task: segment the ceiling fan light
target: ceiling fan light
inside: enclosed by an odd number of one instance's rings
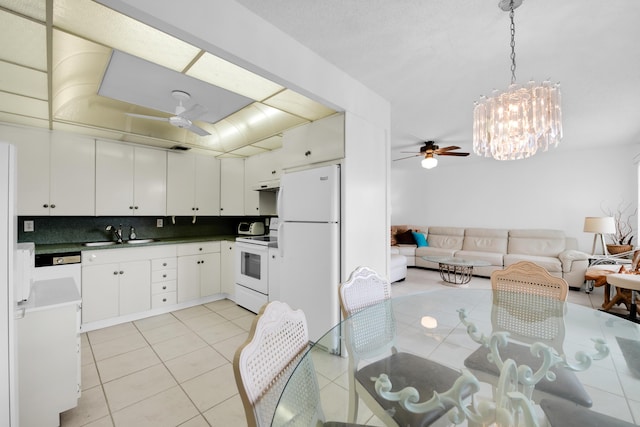
[[[421,166],[426,169],[431,169],[437,166],[438,160],[432,156],[426,156],[421,162]]]

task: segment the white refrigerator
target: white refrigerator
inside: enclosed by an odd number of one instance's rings
[[[340,272],[340,165],[332,165],[296,172],[286,173],[282,176],[278,198],[278,215],[280,223],[278,230],[278,250],[280,257],[280,300],[285,302],[295,309],[302,309],[306,317],[311,341],[316,342],[329,330],[340,323],[339,293]],[[319,343],[329,351],[339,354],[340,350],[339,334],[337,332]]]

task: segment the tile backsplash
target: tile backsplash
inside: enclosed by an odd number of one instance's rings
[[[134,227],[138,239],[151,238],[164,238],[223,235],[236,235],[238,222],[257,220],[262,222],[265,218],[236,217],[197,217],[194,224],[192,217],[175,217],[175,223],[172,217],[58,217],[54,216],[44,217],[28,217],[18,217],[18,242],[33,242],[40,244],[78,243],[82,242],[112,240],[112,233],[104,229],[109,225],[116,227],[122,225],[123,235],[126,241],[129,237],[130,227]],[[24,232],[24,221],[33,221],[34,231]],[[163,228],[156,227],[157,219],[163,219]]]

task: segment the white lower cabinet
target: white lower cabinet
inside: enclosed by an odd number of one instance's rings
[[[86,251],[82,251],[82,323],[84,324],[147,311],[152,308],[152,266],[157,259],[175,259],[176,245],[137,247]]]
[[[235,250],[235,241],[221,241],[221,253],[220,251],[221,259],[221,292],[227,295],[228,298],[235,300],[235,258],[234,254]]]
[[[177,291],[177,303],[221,293],[220,256],[220,241],[215,242],[207,242],[178,245],[177,251],[178,255],[177,262],[178,268]]]
[[[126,262],[83,267],[83,323],[144,311],[151,309],[150,298],[150,260]]]
[[[153,309],[173,305],[177,303],[177,257],[158,259],[152,260],[151,299],[151,305]]]

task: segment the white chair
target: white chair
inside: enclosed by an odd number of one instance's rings
[[[273,301],[263,306],[253,323],[247,341],[236,350],[233,364],[235,378],[244,407],[249,427],[264,427],[274,425],[301,426],[348,426],[343,423],[324,423],[324,417],[321,409],[319,388],[312,360],[308,354],[309,342],[306,319],[302,310],[292,310],[285,302]]]
[[[430,399],[435,391],[442,392],[449,390],[460,375],[458,371],[412,354],[399,352],[395,347],[395,321],[391,301],[391,288],[389,282],[367,267],[357,267],[346,282],[340,285],[340,298],[342,311],[345,318],[345,328],[346,344],[349,355],[349,420],[355,421],[357,417],[359,399],[363,400],[376,416],[387,425],[409,426],[426,426],[430,425],[445,415],[452,406],[447,406],[443,408],[423,414],[415,414],[406,410],[397,402],[390,402],[377,395],[372,377],[376,377],[383,373],[388,375],[395,391],[410,386],[416,388],[420,394],[421,399]],[[470,389],[465,395],[470,394]]]
[[[564,313],[568,290],[568,283],[563,279],[552,276],[542,267],[530,262],[522,261],[502,270],[493,271],[491,281],[493,292],[492,327],[494,332],[509,332],[509,345],[498,350],[503,361],[509,358],[516,360],[519,365],[524,364],[536,369],[543,361],[530,353],[530,345],[536,342],[541,342],[554,348],[559,354],[563,354],[564,331]],[[532,393],[538,397],[559,397],[586,407],[592,407],[592,401],[574,372],[567,369],[551,367],[557,378],[553,381],[544,378],[536,385],[534,390],[528,389],[523,390],[527,395]],[[481,380],[496,384],[500,373],[495,363],[489,360],[490,350],[485,345],[470,355],[463,363]]]

